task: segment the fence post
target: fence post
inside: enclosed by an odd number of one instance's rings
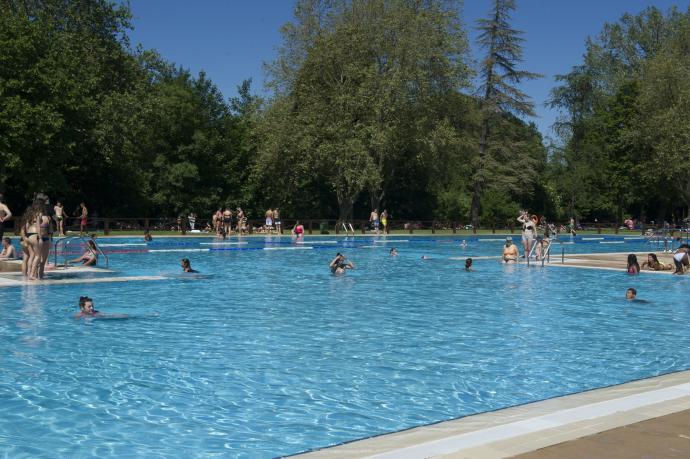
[[[492,234],[495,234],[496,232],[496,226],[494,222],[492,225]]]
[[[432,221],[431,231],[433,235],[434,233],[435,235],[435,225],[436,227],[435,221]]]
[[[311,235],[312,235],[313,231],[313,220],[309,220],[308,223],[308,234]]]
[[[601,234],[601,226],[598,225],[597,228],[597,234]]]
[[[340,221],[338,220],[336,220],[335,227],[335,234],[338,235],[339,233],[339,225]]]
[[[455,234],[456,234],[456,229],[457,225],[456,222],[451,222],[452,226],[452,233]]]
[[[361,224],[361,231],[362,235],[365,235],[366,233],[366,224],[367,223],[363,222]]]
[[[180,226],[181,234],[184,235],[186,234],[187,218],[186,216],[182,216],[180,220]]]
[[[409,234],[413,234],[413,226],[412,224],[408,222],[409,228]]]
[[[105,220],[104,218],[104,235],[109,235],[109,227],[110,219],[106,218]]]

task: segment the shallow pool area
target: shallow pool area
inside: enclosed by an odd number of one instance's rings
[[[275,457],[426,424],[690,368],[690,331],[688,324],[690,276],[630,276],[623,272],[589,269],[556,269],[538,264],[504,265],[491,256],[499,256],[504,237],[314,237],[297,244],[288,237],[246,238],[221,241],[210,238],[159,238],[147,245],[138,238],[98,238],[109,257],[109,275],[162,277],[146,282],[23,286],[0,289],[0,450],[8,457],[133,457]],[[553,248],[552,263],[563,253],[654,251],[642,238],[587,237],[568,239]],[[74,320],[80,295],[89,295],[100,312],[129,314],[128,320]],[[341,251],[355,263],[355,269],[338,278],[329,273],[328,262]],[[178,263],[187,256],[200,274],[183,274]],[[636,287],[640,303],[624,300],[626,288]],[[477,256],[473,272],[465,272],[463,259]],[[398,248],[398,257],[389,256],[391,246]]]

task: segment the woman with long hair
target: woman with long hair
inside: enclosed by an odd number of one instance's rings
[[[638,274],[640,271],[640,266],[638,262],[637,258],[635,254],[629,254],[627,258],[627,273],[630,274]]]
[[[24,239],[27,243],[29,254],[29,258],[27,262],[27,275],[30,280],[34,280],[38,278],[39,266],[41,258],[42,243],[39,230],[42,220],[42,206],[35,201],[25,212],[22,218],[23,224],[22,231],[24,235]]]
[[[672,264],[664,264],[659,261],[657,255],[653,253],[649,253],[648,256],[647,261],[643,262],[641,266],[644,270],[645,266],[647,266],[649,270],[657,271],[668,270],[674,269]]]
[[[52,219],[49,213],[49,209],[50,201],[47,195],[38,192],[34,202],[40,210],[39,235],[41,242],[41,247],[39,255],[38,278],[43,278],[45,269],[49,256],[51,245],[53,232]]]

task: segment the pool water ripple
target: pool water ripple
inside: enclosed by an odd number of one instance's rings
[[[475,272],[464,272],[462,257],[496,255],[501,243],[470,240],[469,248],[424,238],[385,244],[357,240],[357,244],[382,246],[364,250],[339,244],[319,250],[237,250],[188,253],[201,276],[181,277],[178,267],[182,252],[110,254],[110,262],[117,275],[164,275],[168,280],[117,284],[58,285],[0,289],[0,452],[9,457],[217,457],[273,457],[442,420],[683,369],[690,368],[690,330],[686,328],[688,279],[668,276],[629,276],[622,272],[499,265],[496,259],[475,261]],[[78,296],[93,296],[98,310],[140,317],[134,320],[76,321],[73,317]],[[607,246],[584,241],[567,247],[572,252],[649,249],[640,240]],[[357,267],[342,278],[331,277],[326,266],[336,251],[345,251]],[[168,241],[156,240],[156,248],[192,248],[212,240]],[[627,286],[634,286],[648,303],[631,303],[621,299]],[[291,241],[272,237],[270,247],[288,247]],[[258,249],[263,241],[252,240],[242,247]],[[393,245],[401,252],[397,258],[387,255]],[[140,242],[111,239],[108,244]]]

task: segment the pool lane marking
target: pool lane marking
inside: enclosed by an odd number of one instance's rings
[[[598,243],[603,244],[622,244],[626,242],[624,241],[601,241]]]
[[[268,250],[272,251],[281,250],[311,250],[315,247],[308,246],[306,247],[264,247],[263,250]]]
[[[582,237],[581,240],[603,240],[606,238],[602,237],[586,237],[588,238]]]
[[[643,409],[657,404],[681,399],[690,396],[690,384],[686,383],[660,389],[648,391],[627,396],[582,405],[499,425],[468,432],[451,435],[437,440],[433,440],[372,455],[368,455],[369,458],[386,459],[390,458],[401,459],[442,456],[447,454],[458,453],[464,450],[490,444],[573,424],[585,421],[592,422],[603,417]],[[385,442],[385,435],[378,438]]]
[[[99,246],[104,247],[110,247],[129,246],[147,246],[147,244],[145,243],[100,243]]]
[[[221,245],[241,245],[248,244],[248,242],[244,241],[240,241],[238,242],[220,242],[200,243],[200,245],[210,245],[214,246]]]
[[[207,252],[211,250],[208,248],[202,248],[200,249],[150,249],[149,252]]]
[[[639,237],[625,237],[622,239],[629,240],[641,240],[645,238],[641,237],[637,236]]]
[[[394,239],[396,240],[374,240],[373,243],[379,243],[383,244],[388,243],[394,243],[409,242],[409,240],[400,240]]]
[[[505,238],[503,239],[491,238],[493,239],[477,239],[477,241],[482,242],[505,242],[506,239]]]
[[[340,242],[338,241],[333,241],[330,240],[326,241],[304,241],[296,242],[296,244],[337,244]]]

